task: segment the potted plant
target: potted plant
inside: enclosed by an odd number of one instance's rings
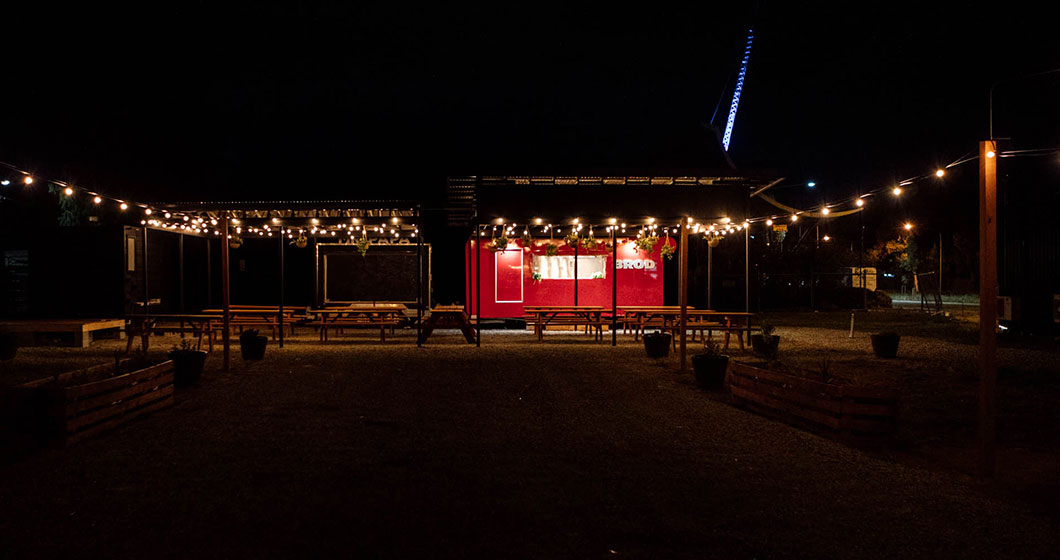
[[[876,356],[882,358],[895,358],[897,353],[900,340],[900,335],[894,332],[883,332],[871,335],[871,342],[873,350]]]
[[[268,340],[266,336],[260,335],[258,329],[248,329],[240,334],[240,341],[241,353],[244,360],[263,360]]]
[[[751,339],[753,352],[757,355],[771,360],[776,358],[780,336],[773,334],[775,328],[771,323],[763,322],[760,328],[761,333],[752,335]]]
[[[194,349],[190,339],[182,339],[179,347],[175,346],[168,356],[173,362],[174,368],[174,384],[178,387],[187,387],[197,383],[203,371],[207,352]]]
[[[667,357],[670,350],[672,338],[671,334],[662,332],[658,330],[652,333],[645,333],[643,337],[646,352],[649,358],[654,358],[659,359]]]
[[[549,242],[545,247],[546,256],[553,257],[558,255],[559,251],[559,247],[557,244]]]
[[[691,356],[691,360],[697,384],[704,389],[721,389],[724,385],[724,381],[727,369],[729,357],[720,353],[720,345],[714,341],[707,341],[702,353]]]
[[[0,361],[6,361],[11,360],[16,356],[18,348],[18,338],[16,333],[0,332]]]

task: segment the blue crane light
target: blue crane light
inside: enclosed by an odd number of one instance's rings
[[[740,97],[747,71],[752,44],[754,36],[753,29],[749,29],[747,41],[745,47],[729,113],[725,130],[722,138],[723,150],[728,151]]]

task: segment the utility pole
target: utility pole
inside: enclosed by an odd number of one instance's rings
[[[998,291],[996,249],[996,142],[992,140],[979,142],[979,193],[980,249],[979,294],[980,354],[979,427],[980,448],[979,467],[981,475],[988,478],[993,476],[996,468],[996,391],[997,369],[996,343],[997,305]]]

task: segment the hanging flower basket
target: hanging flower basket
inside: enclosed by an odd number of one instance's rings
[[[300,234],[293,242],[296,247],[301,249],[307,247],[307,239],[304,234]]]
[[[579,242],[579,237],[576,232],[572,232],[565,237],[565,241],[570,248],[576,248]]]
[[[651,254],[659,239],[656,235],[652,234],[650,235],[638,238],[635,242],[637,249],[647,254]]]
[[[368,251],[370,246],[370,242],[366,236],[362,236],[356,243],[357,249],[361,256],[364,257]]]
[[[504,233],[497,237],[492,240],[488,247],[490,251],[497,252],[502,251],[506,249],[509,243],[509,240]]]
[[[550,244],[545,245],[545,254],[550,257],[557,256],[559,252],[559,245],[552,243],[548,243]]]

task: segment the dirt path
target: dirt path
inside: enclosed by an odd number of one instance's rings
[[[961,477],[902,467],[719,403],[691,386],[691,381],[643,357],[643,348],[630,343],[614,349],[579,338],[552,337],[544,344],[507,340],[478,349],[457,343],[457,337],[435,335],[429,348],[417,349],[401,337],[388,345],[310,343],[307,337],[249,367],[237,359],[234,373],[208,372],[200,387],[180,393],[172,408],[66,450],[50,450],[0,470],[0,557],[195,557],[592,558],[829,557],[1036,558],[1056,553],[1058,527],[1011,504],[989,497]]]

